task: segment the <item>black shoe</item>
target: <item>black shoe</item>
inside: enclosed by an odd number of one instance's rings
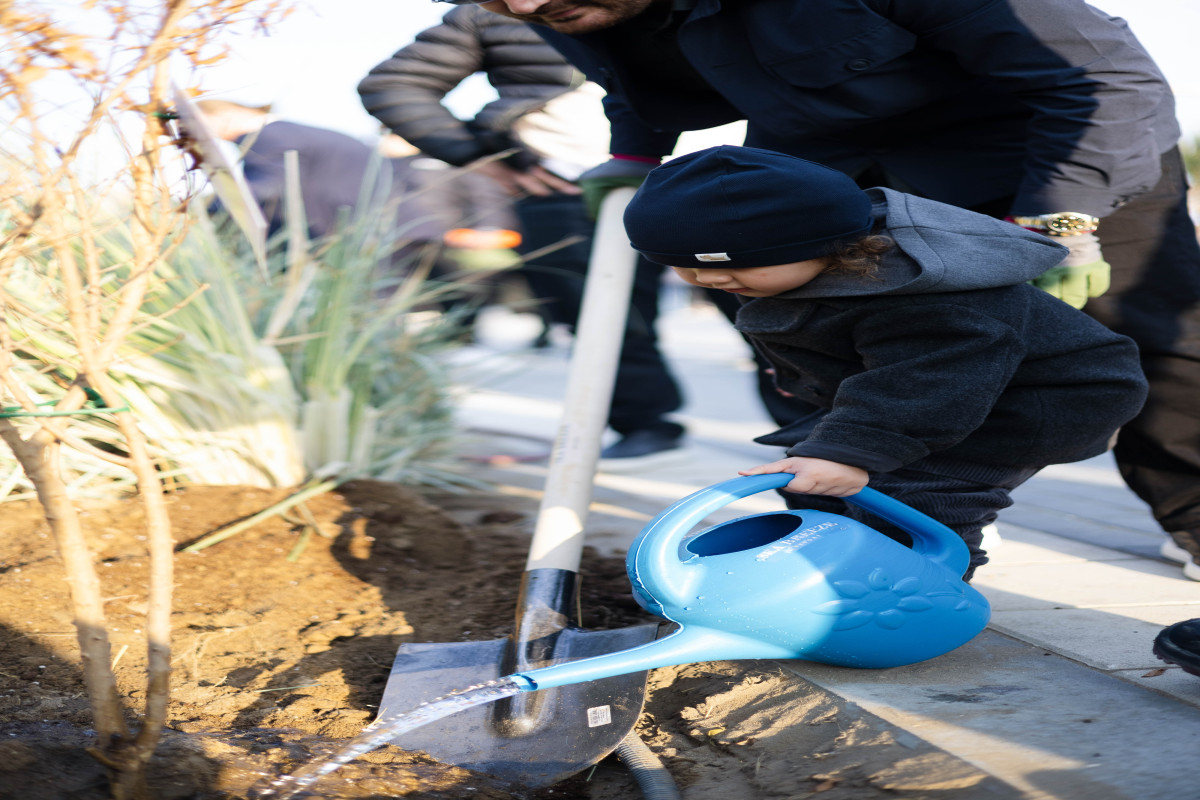
[[[1168,663],[1176,665],[1192,675],[1200,676],[1200,619],[1191,619],[1171,625],[1161,631],[1154,640],[1153,653],[1160,659]]]
[[[676,460],[682,456],[683,432],[673,434],[660,431],[647,429],[631,432],[607,447],[601,452],[598,468],[604,471],[614,472],[638,470],[650,468]]]

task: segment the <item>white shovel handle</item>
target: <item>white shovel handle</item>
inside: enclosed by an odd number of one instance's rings
[[[632,188],[617,188],[605,196],[596,225],[579,320],[570,361],[563,412],[548,467],[547,479],[527,562],[526,570],[547,568],[578,571],[582,553],[586,516],[590,505],[602,434],[606,428],[616,371],[628,313],[637,255],[630,244],[623,225],[623,211],[635,192]]]

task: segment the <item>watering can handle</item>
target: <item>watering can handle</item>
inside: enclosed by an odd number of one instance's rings
[[[768,490],[782,488],[794,478],[789,472],[740,477],[704,488],[682,499],[658,515],[643,531],[631,548],[631,557],[644,563],[655,563],[664,573],[676,571],[671,567],[678,564],[678,545],[685,535],[697,524],[714,511],[742,498]],[[934,561],[942,564],[960,576],[969,566],[969,552],[965,543],[953,530],[899,501],[868,487],[843,499],[897,525],[913,537],[913,550]]]

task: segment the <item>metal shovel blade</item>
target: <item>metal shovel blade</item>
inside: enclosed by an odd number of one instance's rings
[[[471,708],[404,734],[391,743],[410,751],[424,751],[440,761],[487,773],[523,786],[538,787],[555,784],[606,758],[633,729],[643,709],[647,675],[645,671],[518,695],[505,701]],[[511,638],[484,642],[403,644],[398,650],[381,703],[380,717],[417,707],[422,702],[512,673],[503,667],[510,662],[515,640]],[[659,625],[647,624],[618,630],[588,631],[568,626],[553,636],[554,663],[620,651],[654,640]]]

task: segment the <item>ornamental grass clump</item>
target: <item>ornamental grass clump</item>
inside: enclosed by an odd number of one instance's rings
[[[110,371],[114,386],[138,422],[161,474],[177,484],[293,487],[313,478],[338,482],[359,477],[441,486],[462,484],[449,458],[453,427],[448,377],[438,358],[461,331],[455,316],[423,311],[454,288],[425,280],[418,266],[400,281],[381,268],[404,234],[390,226],[391,210],[382,204],[368,204],[329,238],[298,251],[283,238],[274,243],[265,273],[232,229],[201,216],[185,232],[170,256],[156,266],[156,277]],[[12,304],[26,312],[9,316],[17,348],[14,371],[36,400],[54,399],[70,379],[71,341],[64,331],[66,308],[56,274],[36,251],[15,264],[7,289]],[[77,435],[96,449],[63,451],[72,495],[97,497],[118,493],[133,484],[129,470],[102,457],[122,448],[110,415],[82,415],[72,422]],[[118,276],[131,257],[128,226],[114,218],[97,238],[101,271]],[[8,453],[0,455],[0,486],[9,500],[27,496],[32,487]]]

